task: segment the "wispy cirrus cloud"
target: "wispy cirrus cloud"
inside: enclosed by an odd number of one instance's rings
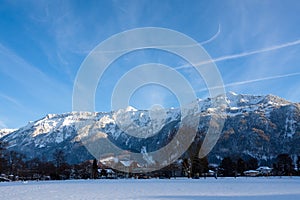
[[[207,44],[213,41],[220,35],[221,31],[221,26],[219,23],[218,30],[215,34],[216,35],[214,35],[210,38],[209,39],[202,42],[199,44],[203,45]]]
[[[13,104],[18,107],[23,107],[23,106],[19,101],[12,97],[4,94],[0,93],[0,98],[4,99],[9,102]]]
[[[224,87],[231,87],[236,86],[249,84],[253,83],[266,81],[271,80],[290,77],[296,76],[300,76],[300,72],[298,72],[296,73],[285,74],[279,75],[271,76],[260,78],[248,80],[235,82],[225,84]],[[210,89],[214,89],[222,87],[221,86],[220,87],[208,88],[204,88],[197,91],[199,92],[206,91]]]
[[[1,76],[6,77],[15,85],[12,89],[14,90],[16,94],[26,96],[26,98],[17,100],[9,95],[4,91],[10,91],[10,86],[12,84],[7,84],[1,91],[0,97],[4,99],[17,106],[22,107],[23,102],[31,102],[37,101],[52,104],[56,104],[53,102],[58,102],[58,101],[62,103],[68,93],[70,93],[68,86],[64,84],[64,83],[45,73],[38,68],[29,63],[13,51],[9,49],[0,43],[0,70]]]
[[[209,60],[198,63],[191,63],[195,66],[199,66],[207,64],[212,62],[216,62],[228,60],[235,59],[239,58],[253,55],[262,53],[276,50],[292,46],[299,45],[300,43],[300,39],[298,40],[297,40],[281,44],[268,47],[256,50],[243,52],[242,53],[234,54],[223,56],[216,58],[211,59],[213,60]],[[191,67],[191,65],[183,65],[175,68],[176,69],[183,69],[189,67]]]
[[[52,85],[53,87],[62,88],[63,88],[63,85],[43,72],[36,67],[32,65],[18,55],[18,54],[6,47],[2,44],[0,42],[0,51],[1,65],[0,69],[1,73],[5,74],[25,86],[31,87],[33,89],[42,84],[48,85]],[[27,90],[31,92],[35,92],[37,91],[33,91]]]

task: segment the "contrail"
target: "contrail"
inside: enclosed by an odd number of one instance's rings
[[[263,81],[276,79],[288,77],[295,76],[299,76],[300,74],[300,72],[296,73],[293,73],[281,75],[267,77],[256,79],[243,81],[231,83],[225,85],[226,87],[230,86],[234,86],[246,84],[257,82]]]
[[[276,79],[288,77],[295,76],[299,76],[300,74],[300,72],[296,72],[298,73],[293,73],[281,75],[279,75],[267,77],[255,79],[243,81],[230,83],[224,85],[224,87],[236,86],[241,85],[257,82],[259,82],[263,81]],[[222,88],[222,86],[216,86],[218,87],[204,88],[200,90],[198,90],[198,92],[205,91],[211,89],[215,89]]]
[[[11,103],[12,103],[20,107],[23,107],[18,101],[11,97],[3,94],[1,92],[0,94],[0,98],[2,98],[10,102]]]
[[[193,66],[199,66],[210,63],[215,62],[234,59],[238,58],[252,55],[261,53],[275,50],[279,49],[296,45],[300,44],[300,40],[294,40],[296,41],[289,42],[282,44],[269,47],[257,50],[245,52],[237,54],[230,55],[224,56],[210,60],[205,61],[198,63],[193,64]],[[188,65],[187,64],[174,68],[177,69],[181,69],[189,67],[191,67],[191,65]]]
[[[219,35],[221,31],[221,25],[219,24],[217,33],[209,39],[200,43],[202,45],[209,43],[216,39]]]
[[[114,50],[97,51],[97,53],[117,53],[127,51],[142,50],[148,48],[160,49],[161,48],[184,48],[200,46],[204,44],[205,44],[209,43],[216,39],[219,35],[221,31],[221,26],[219,23],[217,32],[210,38],[209,39],[199,43],[195,43],[183,45],[182,44],[180,45],[162,45],[144,46],[132,48],[126,48]],[[88,52],[86,53],[91,53],[89,52]]]

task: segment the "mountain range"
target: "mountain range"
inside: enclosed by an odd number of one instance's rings
[[[77,163],[94,158],[83,143],[87,137],[86,132],[82,131],[87,125],[96,124],[96,130],[102,134],[98,135],[98,139],[108,138],[115,145],[127,151],[136,152],[148,151],[149,152],[159,149],[166,145],[174,137],[180,126],[181,120],[181,110],[174,108],[163,110],[138,110],[132,107],[109,112],[73,112],[61,114],[50,114],[38,120],[29,123],[25,126],[18,129],[6,129],[0,130],[0,140],[7,142],[8,144],[7,148],[25,154],[28,159],[37,157],[44,160],[52,160],[52,156],[56,149],[63,150],[69,163]],[[246,95],[230,92],[223,96],[196,100],[199,107],[197,114],[199,124],[196,136],[192,145],[197,146],[202,144],[206,135],[211,117],[219,111],[214,106],[214,102],[223,100],[222,106],[222,116],[224,119],[224,125],[220,136],[216,144],[208,155],[209,161],[218,163],[223,158],[227,156],[239,156],[244,158],[251,157],[257,158],[261,163],[269,163],[276,158],[277,154],[287,153],[293,157],[300,155],[300,104],[291,102],[273,95]],[[131,131],[131,135],[126,133]]]

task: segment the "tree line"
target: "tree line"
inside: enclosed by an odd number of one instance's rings
[[[56,150],[53,154],[50,160],[36,158],[28,160],[23,154],[13,151],[7,150],[4,142],[0,141],[0,176],[11,176],[10,179],[25,180],[42,180],[81,179],[90,179],[103,177],[107,177],[107,173],[103,165],[99,166],[99,162],[95,159],[92,161],[87,161],[77,164],[68,164],[63,150]],[[248,170],[255,170],[259,167],[257,158],[252,158],[245,160],[241,158],[230,156],[223,158],[219,165],[215,165],[209,164],[207,157],[200,158],[196,155],[192,156],[189,156],[160,170],[151,173],[136,175],[132,174],[126,177],[160,177],[169,178],[179,176],[191,178],[197,178],[211,176],[219,177],[220,176],[228,177],[245,176],[244,172]],[[300,165],[300,156],[295,164],[288,154],[279,154],[271,167],[273,171],[267,175],[280,176],[300,175],[300,170],[298,170]],[[121,172],[116,172],[116,174],[120,174],[123,176]]]
[[[78,164],[71,165],[66,162],[66,158],[63,150],[58,149],[54,152],[50,161],[46,159],[33,158],[28,160],[24,154],[15,151],[11,151],[6,149],[7,144],[0,140],[0,176],[7,176],[13,180],[47,180],[72,179],[70,178],[84,179],[91,178],[91,165],[90,161],[83,162]]]
[[[219,165],[209,165],[207,158],[203,158],[193,157],[193,159],[184,159],[183,164],[184,174],[189,177],[193,178],[201,176],[208,176],[209,172],[213,172],[214,176],[233,177],[241,176],[245,176],[247,171],[252,170],[256,170],[260,167],[257,159],[252,157],[245,160],[239,157],[233,156],[224,157]],[[267,175],[272,176],[300,176],[300,157],[299,155],[295,164],[289,154],[279,154],[274,161],[272,165],[269,169],[272,169],[268,172],[257,174],[265,176]]]

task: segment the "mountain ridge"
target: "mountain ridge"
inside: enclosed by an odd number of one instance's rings
[[[148,151],[155,150],[153,146],[160,148],[167,143],[179,127],[181,114],[179,108],[165,110],[164,118],[160,118],[161,113],[152,113],[146,110],[138,110],[132,107],[109,112],[72,112],[60,114],[49,114],[42,118],[28,124],[1,137],[0,139],[8,143],[8,149],[24,153],[28,158],[43,157],[51,159],[52,153],[57,149],[62,149],[66,154],[68,162],[75,163],[93,158],[82,143],[85,134],[78,134],[78,130],[87,124],[92,124],[96,123],[100,126],[98,128],[103,134],[103,136],[111,138],[116,144],[125,149],[138,152],[142,151],[143,146],[148,146]],[[214,98],[198,99],[200,123],[198,128],[196,144],[201,144],[205,137],[210,118],[218,109],[212,106],[214,101],[223,101],[224,114],[226,118],[221,136],[216,145],[210,153],[209,158],[216,162],[227,155],[238,154],[242,154],[246,156],[251,156],[263,161],[273,160],[278,153],[288,153],[292,155],[300,155],[300,150],[299,146],[300,138],[300,104],[291,102],[273,95],[247,95],[230,92],[223,96],[219,96]],[[122,130],[128,130],[135,131],[136,137],[126,134]],[[157,135],[151,135],[151,133],[158,131]],[[147,141],[147,137],[152,138]]]

